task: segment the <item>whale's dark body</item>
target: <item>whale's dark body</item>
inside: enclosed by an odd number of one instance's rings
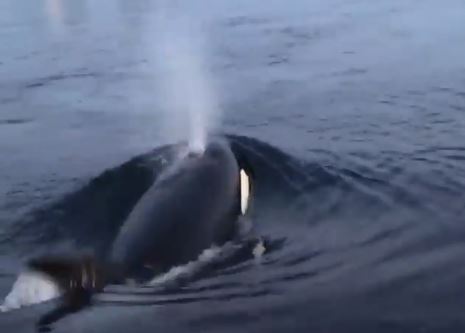
[[[129,276],[143,266],[149,266],[158,271],[163,271],[175,265],[185,263],[196,258],[205,249],[215,244],[219,245],[232,238],[235,232],[236,220],[239,213],[239,168],[235,158],[227,143],[223,141],[216,141],[209,144],[202,154],[191,153],[177,161],[163,173],[160,177],[146,192],[138,202],[121,228],[114,242],[109,262],[118,268],[119,274]]]
[[[123,282],[128,278],[138,277],[139,272],[149,266],[151,273],[163,272],[176,265],[182,264],[197,258],[202,251],[214,245],[220,245],[236,236],[237,218],[241,215],[240,204],[240,170],[236,159],[227,141],[218,140],[208,144],[203,153],[187,153],[165,170],[139,200],[120,229],[112,245],[109,255],[101,261],[90,256],[64,257],[42,257],[31,260],[28,264],[31,269],[47,274],[59,284],[64,292],[64,301],[61,307],[42,319],[42,323],[47,323],[55,320],[65,314],[80,308],[89,302],[93,293],[101,291],[106,284]]]

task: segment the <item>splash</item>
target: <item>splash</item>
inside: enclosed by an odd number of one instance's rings
[[[222,252],[222,248],[214,246],[210,248],[203,251],[196,260],[190,262],[184,265],[174,267],[167,272],[159,276],[154,277],[148,284],[150,286],[156,286],[163,285],[167,283],[172,282],[177,280],[189,278],[193,276],[204,267],[213,262],[219,257]]]
[[[219,122],[220,110],[216,98],[216,94],[213,90],[213,80],[207,60],[208,48],[206,29],[206,24],[183,15],[177,11],[168,8],[161,9],[154,19],[154,24],[150,34],[150,45],[152,45],[152,53],[151,58],[155,60],[155,68],[158,98],[162,108],[166,110],[166,116],[163,120],[165,128],[170,131],[170,135],[177,134],[182,139],[187,141],[192,151],[200,152],[204,150],[208,135]],[[180,133],[171,133],[176,130]]]
[[[199,255],[197,259],[183,265],[173,267],[167,272],[161,275],[156,276],[146,284],[149,286],[162,286],[171,283],[175,283],[181,280],[188,280],[196,276],[200,272],[204,271],[209,266],[216,263],[224,262],[238,253],[244,245],[231,242],[228,242],[221,246],[213,246],[205,250]]]
[[[2,305],[0,305],[0,312],[6,312],[21,308],[22,307],[45,302],[56,298],[61,295],[61,291],[56,283],[55,283],[45,275],[38,272],[27,271],[20,274],[14,284],[10,292],[6,297]]]
[[[146,284],[149,286],[162,286],[180,281],[190,280],[208,267],[215,264],[227,262],[245,248],[249,248],[249,242],[240,243],[228,242],[221,246],[213,246],[203,251],[198,257],[198,258],[183,265],[173,267],[166,273],[156,276]],[[255,260],[256,263],[260,263],[262,257],[266,250],[262,240],[258,240],[253,242],[255,245],[251,250],[251,254]]]

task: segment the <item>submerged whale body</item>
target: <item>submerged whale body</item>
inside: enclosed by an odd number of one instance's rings
[[[79,257],[41,257],[29,261],[28,265],[32,270],[46,274],[58,284],[63,291],[66,304],[73,305],[80,304],[88,300],[91,294],[101,291],[105,285],[112,283],[122,283],[128,278],[140,278],[140,273],[149,268],[152,273],[161,273],[174,266],[186,263],[197,258],[202,251],[214,245],[220,245],[235,238],[238,232],[238,218],[245,212],[243,193],[249,193],[249,188],[240,190],[243,173],[228,143],[222,140],[216,140],[209,143],[203,152],[189,152],[168,167],[141,197],[121,227],[112,245],[109,255],[103,260],[97,260],[91,256]]]

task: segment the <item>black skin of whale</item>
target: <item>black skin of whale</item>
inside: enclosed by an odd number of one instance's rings
[[[197,258],[201,252],[214,244],[220,245],[232,238],[235,232],[237,219],[239,212],[239,169],[236,159],[226,142],[216,141],[209,144],[203,154],[192,153],[172,165],[146,192],[138,202],[121,228],[113,244],[110,261],[121,275],[125,277],[132,276],[141,266],[149,266],[157,272],[162,272],[174,266],[186,263]]]
[[[238,163],[228,143],[222,140],[217,140],[208,144],[203,153],[189,153],[168,167],[138,201],[119,231],[113,243],[110,254],[103,263],[90,256],[70,258],[56,257],[43,257],[31,260],[28,265],[31,269],[45,273],[57,282],[65,292],[61,306],[41,318],[39,326],[48,325],[68,313],[76,311],[90,303],[92,294],[101,291],[108,283],[123,283],[127,277],[136,277],[146,266],[155,272],[163,272],[174,266],[186,263],[197,258],[202,251],[214,245],[220,245],[234,238],[237,234],[237,221],[240,215],[240,183]]]

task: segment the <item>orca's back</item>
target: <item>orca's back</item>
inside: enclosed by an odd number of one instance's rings
[[[236,160],[227,143],[223,142],[210,143],[203,154],[188,155],[174,165],[151,186],[136,205],[119,232],[112,249],[111,262],[121,268],[126,276],[141,266],[148,265],[161,271],[197,258],[202,251],[210,246],[223,242],[233,235],[237,213],[239,172]]]

